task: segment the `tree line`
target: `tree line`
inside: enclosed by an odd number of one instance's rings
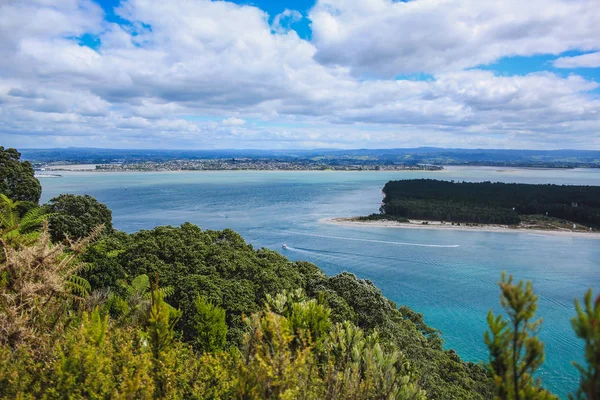
[[[383,189],[385,195],[381,209],[382,213],[399,217],[457,222],[486,223],[517,225],[520,221],[519,215],[544,215],[583,224],[587,226],[600,228],[600,187],[594,186],[501,183],[483,182],[478,183],[446,181],[426,179],[414,179],[388,182]]]

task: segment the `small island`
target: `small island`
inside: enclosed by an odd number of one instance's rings
[[[507,230],[515,231],[524,229],[567,234],[578,233],[595,236],[600,228],[600,186],[553,185],[545,184],[515,184],[484,182],[477,183],[446,181],[427,179],[389,181],[382,190],[384,197],[379,213],[361,217],[328,219],[323,222],[343,224],[389,227],[412,227],[442,229],[475,229],[492,231]]]

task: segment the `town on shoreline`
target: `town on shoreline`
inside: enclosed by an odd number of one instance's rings
[[[141,172],[182,171],[228,171],[245,170],[268,171],[326,171],[330,170],[337,171],[440,171],[444,169],[442,166],[426,164],[408,164],[343,163],[317,162],[304,160],[294,161],[282,161],[267,159],[233,158],[226,159],[173,160],[161,162],[149,161],[128,163],[90,164],[88,168],[84,165],[75,165],[54,163],[36,166],[38,171],[86,171],[109,172],[126,172],[130,171]]]

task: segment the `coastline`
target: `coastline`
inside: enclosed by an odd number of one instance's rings
[[[46,169],[42,171],[35,170],[36,173],[41,172],[69,172],[92,173],[182,173],[205,172],[271,172],[275,173],[282,172],[305,172],[326,173],[330,172],[341,173],[359,172],[364,173],[411,172],[415,172],[440,173],[444,170],[360,170],[326,169],[325,170],[315,169],[198,169],[194,170],[190,169],[158,170],[105,170],[101,169],[97,170],[93,169]]]
[[[517,227],[513,228],[505,225],[501,225],[459,226],[448,223],[443,224],[429,221],[428,224],[422,224],[423,221],[411,220],[407,223],[392,221],[357,221],[356,217],[344,218],[339,217],[335,218],[324,218],[317,221],[320,223],[344,226],[379,228],[412,229],[422,229],[445,230],[462,231],[508,233],[522,233],[549,236],[553,236],[572,237],[594,239],[600,240],[600,232],[596,231],[592,232],[564,230],[546,230]]]

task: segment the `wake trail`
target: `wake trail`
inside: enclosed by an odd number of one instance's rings
[[[426,247],[443,248],[456,248],[460,246],[459,244],[453,245],[445,245],[429,244],[413,243],[403,242],[389,241],[370,239],[365,239],[348,237],[344,237],[325,235],[314,234],[288,231],[290,233],[306,236],[315,237],[344,240],[366,242],[386,244],[406,246]]]

